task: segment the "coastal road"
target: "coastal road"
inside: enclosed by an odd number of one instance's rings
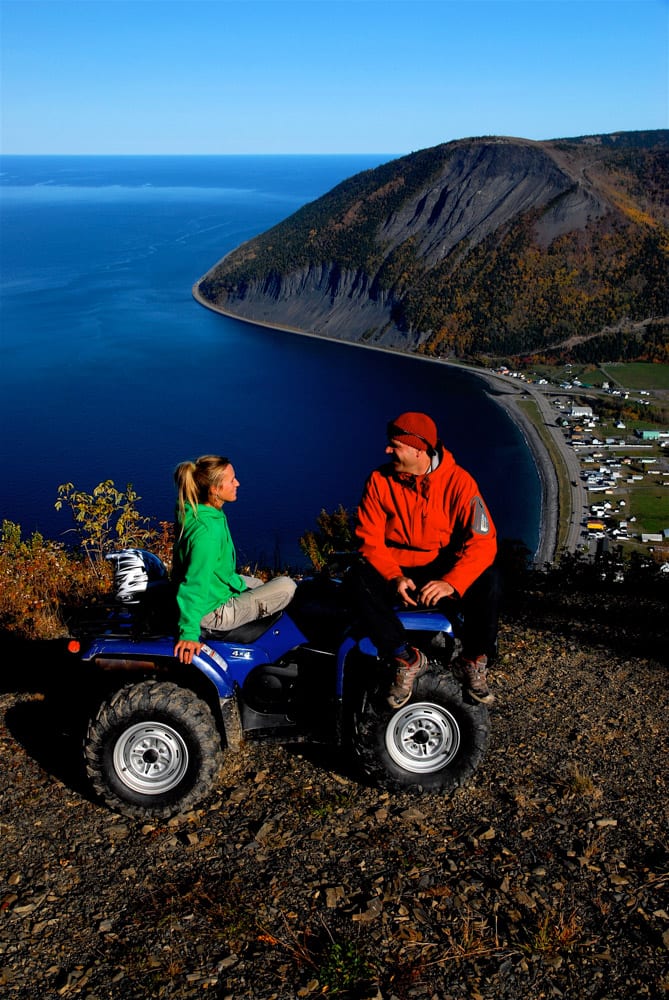
[[[570,496],[569,526],[564,542],[564,548],[569,552],[574,552],[581,539],[582,523],[587,514],[588,504],[587,492],[581,479],[581,467],[579,457],[566,440],[564,431],[557,423],[559,413],[549,397],[548,393],[533,385],[528,385],[527,390],[536,403],[546,427],[564,463],[569,484]]]
[[[561,548],[574,553],[581,540],[582,522],[587,513],[588,496],[580,477],[581,469],[578,456],[566,440],[563,429],[557,423],[559,412],[551,400],[559,394],[554,386],[541,387],[516,380],[510,377],[473,369],[473,373],[484,378],[492,388],[495,400],[506,409],[522,430],[536,463],[541,481],[542,499],[541,538],[534,562],[540,566],[553,561],[556,555],[560,522],[559,479],[553,460],[535,424],[518,404],[524,397],[533,399],[557,453],[561,456],[569,492],[567,497],[569,518],[568,530]]]

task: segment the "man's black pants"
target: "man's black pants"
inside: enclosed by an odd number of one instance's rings
[[[346,586],[354,605],[358,623],[373,641],[381,656],[389,657],[407,641],[406,633],[396,614],[400,601],[393,582],[386,580],[366,559],[361,559],[350,568]],[[464,617],[463,656],[472,659],[484,653],[491,661],[496,655],[498,615],[501,587],[500,574],[495,563],[478,577],[461,598],[453,597],[444,598],[437,606],[449,619],[460,610]],[[402,573],[416,583],[416,593],[428,581],[441,578],[444,572],[444,560],[440,556],[427,566],[402,568]]]

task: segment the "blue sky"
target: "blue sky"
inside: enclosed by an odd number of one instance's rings
[[[473,135],[500,134],[539,139],[612,131],[669,127],[669,0],[183,0],[0,0],[0,149],[6,153],[402,153]]]

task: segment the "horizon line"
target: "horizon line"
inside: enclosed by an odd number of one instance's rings
[[[212,153],[192,152],[188,153],[168,152],[49,152],[8,152],[0,151],[0,157],[21,156],[33,156],[37,157],[56,156],[94,156],[145,157],[149,156],[160,157],[214,157],[227,156],[231,157],[266,156],[288,157],[301,156],[380,156],[390,155],[397,156],[408,155],[403,152],[388,153],[384,151],[369,151],[311,152],[222,152]]]

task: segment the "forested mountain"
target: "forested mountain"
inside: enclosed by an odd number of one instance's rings
[[[198,284],[195,294],[206,304],[245,319],[371,344],[393,346],[442,356],[501,355],[569,356],[586,360],[647,359],[669,361],[669,130],[623,133],[540,142],[502,137],[463,139],[416,152],[350,178],[276,226],[227,254]]]

